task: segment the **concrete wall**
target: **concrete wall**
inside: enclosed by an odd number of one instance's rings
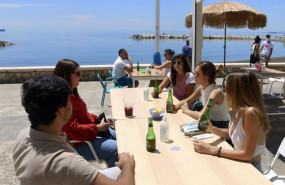
[[[1,84],[8,83],[21,83],[27,80],[28,79],[39,76],[48,75],[52,75],[54,68],[54,66],[45,66],[41,67],[4,67],[0,68],[0,82]],[[84,65],[79,67],[82,73],[82,81],[97,81],[97,72],[101,75],[103,79],[110,76],[108,70],[112,69],[112,65],[92,65],[84,66]],[[235,71],[241,69],[239,68],[247,67],[250,65],[247,63],[226,63],[226,68],[231,71]],[[285,71],[285,63],[270,63],[270,68],[276,69],[281,71]],[[223,63],[215,63],[215,65],[223,65]],[[148,65],[142,64],[141,67],[144,68]],[[135,65],[133,69],[136,69]]]

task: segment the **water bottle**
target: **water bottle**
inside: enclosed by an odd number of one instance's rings
[[[163,142],[168,142],[169,140],[169,122],[168,122],[166,117],[164,114],[162,120],[160,123],[160,141]]]
[[[144,89],[144,101],[148,101],[149,99],[149,85],[150,84],[146,83]]]
[[[148,66],[146,69],[146,75],[149,75],[149,72],[150,70]]]

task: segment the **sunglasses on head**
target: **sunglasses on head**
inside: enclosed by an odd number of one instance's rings
[[[76,74],[79,78],[81,76],[81,72],[79,71],[75,72],[72,73]]]
[[[176,61],[178,62],[175,61],[171,63],[174,65],[177,64],[177,65],[181,65],[181,61]]]

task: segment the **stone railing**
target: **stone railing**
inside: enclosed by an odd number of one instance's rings
[[[4,67],[0,68],[0,83],[4,84],[5,83],[21,83],[27,80],[28,79],[39,76],[47,75],[51,75],[53,74],[54,66],[44,66],[40,67]],[[112,69],[112,65],[82,65],[84,66],[80,66],[81,74],[82,78],[80,79],[83,81],[98,81],[97,74],[98,73],[101,75],[103,79],[110,76],[108,70]],[[226,68],[231,71],[235,71],[240,69],[241,68],[250,66],[249,65],[249,63],[227,63]],[[276,69],[281,71],[285,71],[285,63],[270,63],[270,68]],[[142,64],[140,65],[143,69],[144,68],[148,65],[146,64]],[[215,63],[216,66],[221,65],[223,65],[223,63]],[[136,66],[134,66],[134,69],[136,69]]]

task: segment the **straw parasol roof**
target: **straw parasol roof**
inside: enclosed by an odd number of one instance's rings
[[[231,28],[240,28],[247,27],[250,29],[255,29],[262,28],[266,26],[267,20],[266,15],[265,15],[261,12],[255,9],[245,5],[239,3],[233,2],[229,2],[225,1],[225,2],[216,3],[205,7],[202,10],[202,19],[203,25],[204,25],[215,28],[224,28],[224,26]],[[190,14],[186,16],[185,21],[185,26],[188,28],[192,27],[192,14]]]

